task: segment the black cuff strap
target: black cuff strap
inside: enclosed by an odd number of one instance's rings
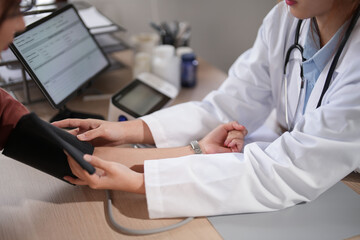
[[[95,173],[95,168],[89,163],[83,159],[83,154],[93,154],[94,148],[90,143],[81,141],[71,134],[40,119],[33,113],[29,114],[25,115],[20,119],[15,128],[11,133],[5,145],[3,154],[18,161],[33,167],[39,170],[49,174],[62,180],[64,176],[71,176],[75,178],[68,164],[64,149],[76,160],[79,165],[91,174]]]

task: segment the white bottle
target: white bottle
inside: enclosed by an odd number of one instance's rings
[[[154,49],[159,43],[159,38],[158,34],[152,33],[140,33],[130,37],[130,43],[133,47],[135,50],[135,52],[144,52],[149,54],[150,55],[151,55]]]
[[[162,45],[155,47],[155,48],[153,52],[152,64],[152,73],[153,73],[159,77],[167,81],[177,88],[178,89],[180,89],[180,62],[179,58],[175,55],[175,50],[174,46],[170,45]]]

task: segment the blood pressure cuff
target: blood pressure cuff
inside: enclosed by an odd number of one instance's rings
[[[18,161],[51,175],[62,180],[64,176],[70,176],[75,177],[72,173],[67,161],[67,157],[64,152],[65,149],[68,154],[72,156],[77,163],[90,174],[95,173],[95,168],[89,163],[83,159],[83,154],[93,154],[94,148],[90,143],[81,141],[71,134],[40,119],[34,112],[23,116],[19,121],[14,129],[11,133],[5,145],[3,154]]]

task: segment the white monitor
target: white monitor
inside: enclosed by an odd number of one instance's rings
[[[44,18],[28,26],[25,31],[17,35],[10,47],[32,78],[37,84],[50,102],[53,107],[58,109],[62,108],[67,101],[75,96],[90,84],[90,80],[104,70],[109,66],[109,61],[80,18],[75,8],[71,5],[68,5],[63,8]]]

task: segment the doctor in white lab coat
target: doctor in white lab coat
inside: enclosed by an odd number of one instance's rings
[[[144,154],[144,173],[134,173],[120,164],[125,155],[117,155],[118,162],[106,161],[94,156],[85,156],[91,163],[107,172],[106,176],[90,176],[69,159],[74,173],[81,179],[65,178],[71,182],[96,188],[107,188],[134,191],[141,189],[146,195],[150,217],[155,218],[186,216],[202,216],[237,213],[272,211],[289,207],[299,203],[313,200],[348,174],[360,167],[360,21],[356,24],[345,46],[334,71],[330,85],[321,102],[321,106],[316,108],[333,58],[336,51],[332,51],[322,68],[305,106],[305,101],[307,80],[305,71],[305,87],[301,88],[301,72],[302,56],[299,50],[292,50],[284,77],[285,55],[294,41],[298,18],[304,19],[301,26],[298,43],[307,50],[306,39],[311,39],[318,43],[319,48],[324,49],[336,33],[339,39],[333,46],[337,49],[350,20],[359,4],[358,0],[287,0],[275,6],[265,18],[252,48],[241,55],[232,66],[227,79],[219,89],[210,93],[203,101],[186,103],[162,110],[138,120],[122,123],[113,123],[96,120],[66,120],[54,124],[61,127],[78,127],[79,139],[90,140],[115,145],[127,142],[155,143],[158,148],[166,148],[189,145],[190,141],[202,138],[219,124],[236,121],[245,126],[251,135],[262,126],[272,110],[276,109],[276,120],[286,131],[277,137],[263,141],[255,140],[244,147],[243,153],[193,154],[176,158],[157,157],[151,154]],[[284,94],[285,77],[287,77],[287,98]],[[310,28],[315,20],[318,33]],[[286,100],[288,107],[287,114],[285,108]],[[308,38],[318,34],[318,38]]]

